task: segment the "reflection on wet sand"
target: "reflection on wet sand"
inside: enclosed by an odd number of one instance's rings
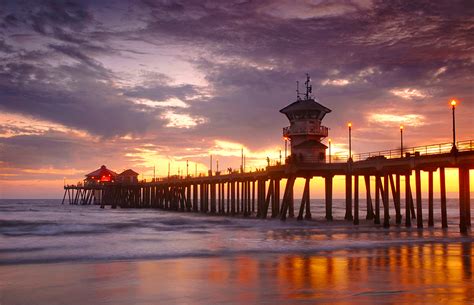
[[[33,301],[37,304],[148,304],[152,303],[175,304],[230,304],[269,303],[273,304],[318,303],[347,304],[360,303],[369,304],[466,304],[474,300],[472,242],[450,244],[432,243],[399,246],[395,247],[336,251],[315,254],[289,255],[254,255],[222,257],[103,263],[26,265],[0,267],[2,275],[0,304],[20,304]]]

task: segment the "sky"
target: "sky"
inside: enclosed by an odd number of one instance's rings
[[[74,183],[103,164],[116,171],[133,168],[145,179],[166,176],[170,165],[172,174],[185,173],[188,159],[190,173],[208,171],[210,154],[222,169],[238,168],[243,147],[249,170],[266,165],[266,156],[276,160],[284,146],[281,129],[289,124],[287,120],[278,110],[296,100],[296,81],[304,82],[306,72],[311,75],[314,95],[319,102],[333,111],[322,122],[328,127],[334,154],[348,154],[347,122],[352,122],[352,151],[358,153],[399,148],[399,125],[404,124],[404,147],[452,142],[450,99],[458,99],[456,118],[458,140],[474,139],[474,1],[385,1],[357,0],[325,1],[321,0],[229,1],[42,1],[2,0],[0,4],[0,198],[57,198],[61,196],[63,183]]]

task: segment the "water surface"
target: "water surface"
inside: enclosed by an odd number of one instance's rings
[[[314,221],[297,222],[291,219],[285,222],[274,219],[261,220],[212,216],[152,210],[102,210],[95,206],[69,206],[53,200],[1,200],[0,205],[0,304],[238,304],[251,303],[274,304],[354,303],[369,304],[470,304],[473,299],[473,280],[472,237],[458,234],[457,208],[455,200],[449,202],[449,230],[440,229],[439,210],[435,215],[437,228],[420,230],[394,226],[387,230],[364,221],[359,227],[340,220],[328,223],[322,219],[324,208],[322,201],[312,201]],[[344,202],[336,200],[334,215],[336,219],[342,219]]]

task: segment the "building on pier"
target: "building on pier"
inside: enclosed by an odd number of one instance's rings
[[[113,182],[115,181],[117,177],[117,173],[109,169],[104,165],[103,164],[100,168],[86,175],[86,179],[84,179],[84,183],[87,184],[96,183]]]
[[[122,183],[129,184],[138,183],[138,179],[139,173],[136,172],[131,169],[128,169],[117,175],[117,182]]]
[[[307,74],[307,79],[305,83],[306,87],[306,92],[303,99],[300,96],[298,88],[297,91],[297,101],[281,109],[280,112],[286,115],[290,122],[290,126],[283,128],[283,137],[291,142],[291,151],[290,162],[299,162],[310,163],[325,162],[327,146],[320,141],[328,136],[328,128],[320,124],[326,114],[331,112],[331,110],[317,102],[315,98],[311,96],[312,88],[310,84],[310,78]]]

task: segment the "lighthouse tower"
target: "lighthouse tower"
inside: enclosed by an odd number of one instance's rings
[[[300,96],[299,90],[297,85],[297,101],[280,110],[280,112],[286,115],[290,122],[290,126],[283,128],[283,134],[284,138],[290,140],[291,146],[291,151],[290,162],[297,163],[312,163],[325,162],[326,152],[327,146],[321,143],[322,139],[328,136],[328,128],[322,125],[321,122],[325,115],[332,111],[320,104],[311,96],[312,88],[309,75],[307,73],[307,78],[305,83],[306,91],[303,100]]]

